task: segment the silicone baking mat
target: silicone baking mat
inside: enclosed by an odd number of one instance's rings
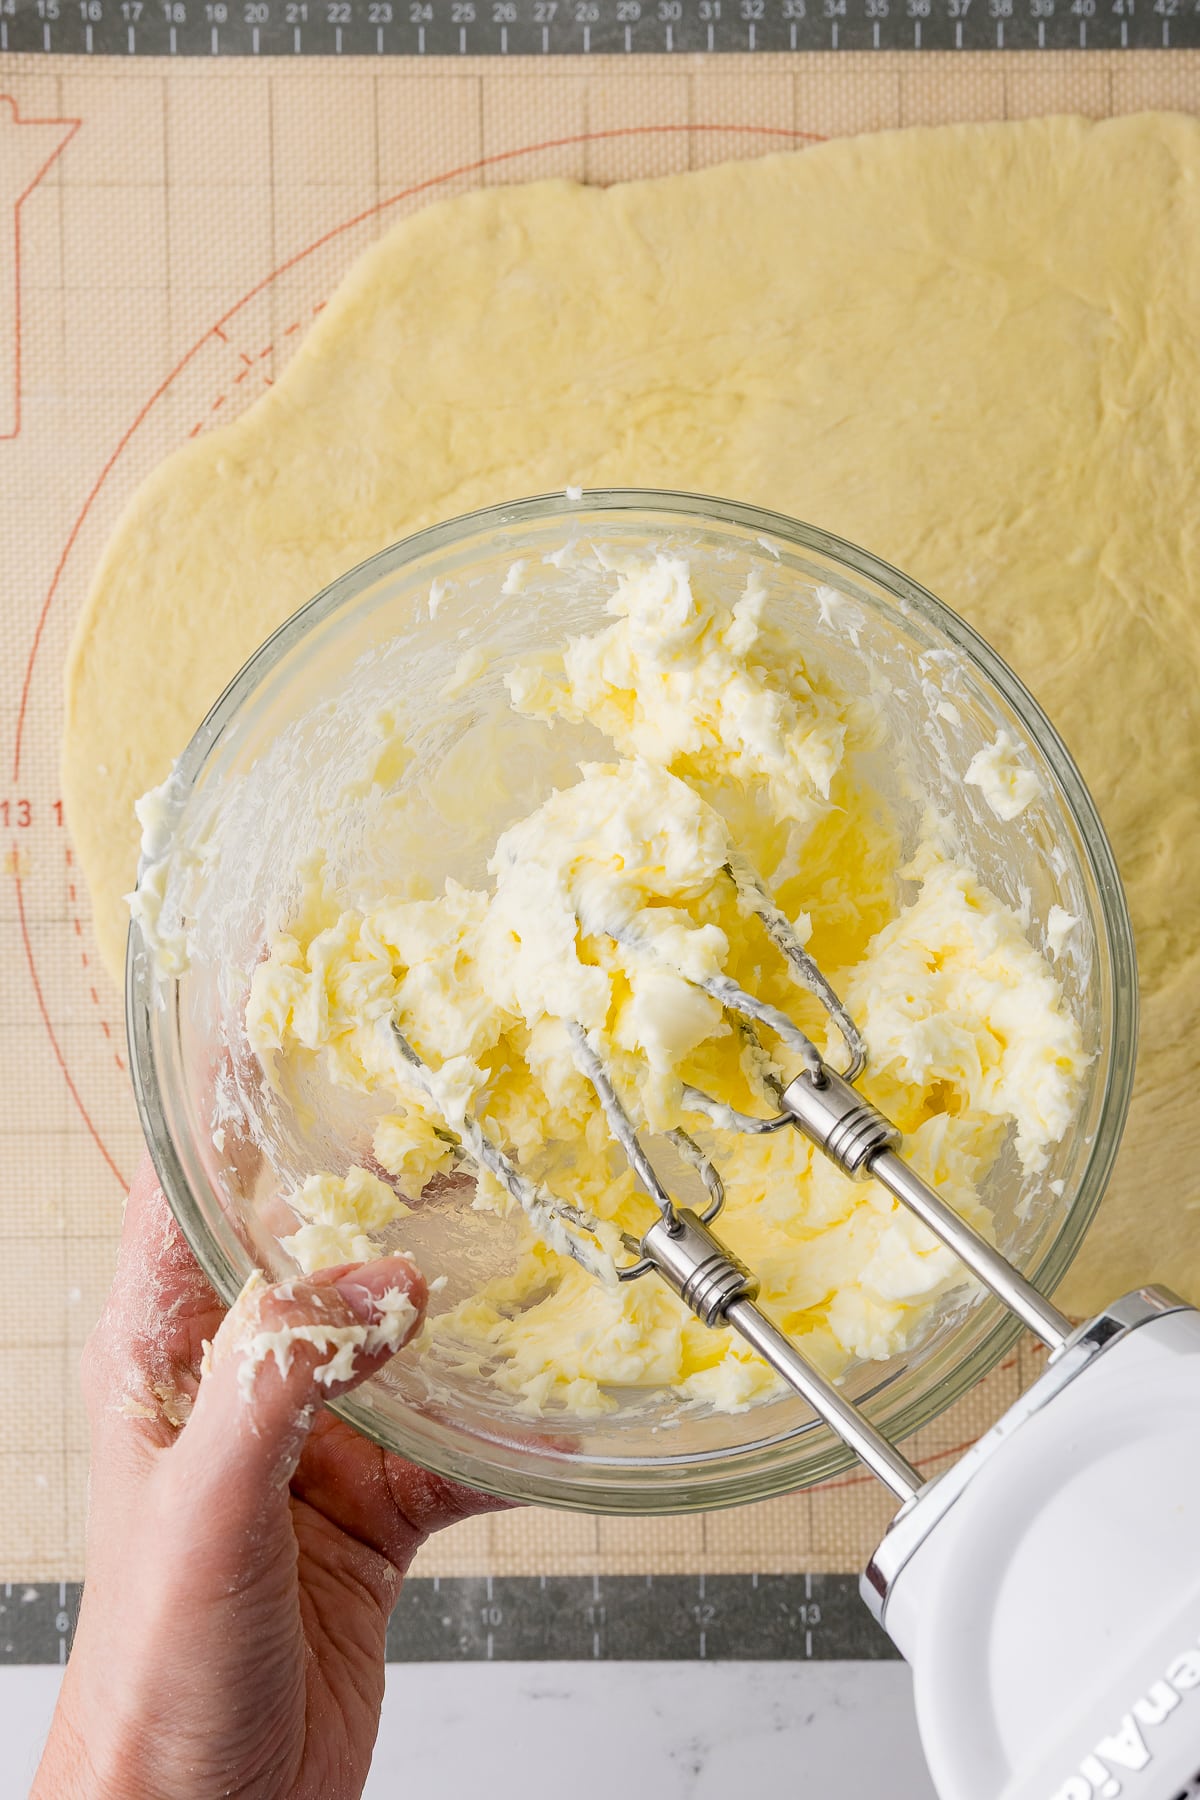
[[[117,991],[97,959],[87,904],[57,800],[62,663],[91,570],[120,508],[143,475],[179,442],[236,413],[273,380],[357,251],[405,213],[467,187],[554,175],[603,182],[686,169],[834,135],[905,125],[1074,111],[1100,116],[1152,107],[1200,110],[1200,52],[862,54],[558,59],[225,59],[11,55],[0,58],[0,749],[0,1231],[5,1296],[0,1311],[0,1580],[55,1582],[80,1575],[88,1437],[74,1378],[77,1355],[108,1285],[125,1182],[140,1152]],[[720,1514],[648,1522],[524,1512],[464,1524],[422,1552],[420,1573],[441,1577],[781,1574],[856,1570],[883,1528],[892,1504],[869,1478],[850,1476],[809,1493]],[[910,1452],[931,1470],[987,1428],[1037,1366],[1028,1344],[977,1391],[914,1441]]]

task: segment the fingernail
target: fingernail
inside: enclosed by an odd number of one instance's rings
[[[422,1286],[419,1270],[410,1258],[402,1255],[393,1255],[362,1266],[341,1276],[332,1284],[354,1316],[365,1324],[377,1324],[381,1318],[380,1297],[397,1290],[416,1303],[418,1299],[417,1289]]]

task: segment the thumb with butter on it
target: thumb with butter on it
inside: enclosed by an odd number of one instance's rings
[[[367,1779],[383,1695],[386,1624],[415,1551],[432,1530],[498,1504],[408,1465],[352,1431],[321,1406],[374,1373],[419,1328],[426,1300],[425,1280],[404,1256],[332,1270],[272,1287],[254,1279],[226,1314],[186,1246],[147,1160],[132,1184],[114,1287],[82,1361],[92,1443],[85,1593],[76,1637],[32,1800],[208,1800],[221,1794],[262,1800],[357,1800]]]

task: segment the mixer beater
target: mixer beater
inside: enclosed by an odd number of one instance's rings
[[[794,1126],[852,1180],[877,1180],[956,1253],[962,1263],[1054,1351],[1066,1343],[1073,1326],[982,1235],[956,1213],[897,1153],[902,1135],[852,1084],[867,1064],[862,1036],[830,982],[752,870],[731,860],[725,871],[745,909],[757,915],[795,980],[818,999],[837,1029],[847,1054],[844,1072],[834,1072],[813,1042],[786,1013],[721,974],[696,983],[733,1014],[761,1054],[755,1026],[766,1025],[804,1066],[786,1086],[767,1066],[762,1085],[777,1099],[777,1110],[766,1118],[740,1112],[691,1085],[683,1087],[683,1105],[725,1128],[758,1135]],[[709,1229],[724,1205],[721,1175],[688,1133],[678,1129],[665,1134],[679,1153],[700,1174],[710,1198],[702,1214],[677,1203],[655,1169],[613,1081],[583,1027],[571,1020],[566,1028],[578,1066],[591,1082],[615,1139],[660,1217],[639,1241],[622,1234],[634,1260],[615,1269],[623,1282],[656,1271],[706,1326],[731,1326],[799,1393],[893,1492],[906,1501],[923,1486],[918,1472],[756,1306],[757,1280]],[[531,1181],[469,1114],[464,1122],[464,1154],[493,1174],[554,1244],[597,1273],[593,1220],[578,1208]],[[397,1026],[392,1029],[410,1074],[436,1099],[436,1082]],[[631,950],[646,954],[649,944],[627,926],[606,933]]]
[[[756,1306],[757,1282],[711,1230],[725,1199],[719,1172],[687,1132],[665,1134],[703,1183],[709,1201],[700,1213],[672,1199],[590,1037],[578,1023],[566,1024],[574,1056],[595,1091],[612,1133],[659,1216],[640,1239],[621,1233],[632,1260],[615,1268],[621,1281],[657,1273],[706,1326],[734,1328],[903,1503],[862,1578],[863,1597],[915,1669],[917,1709],[924,1746],[941,1800],[1181,1800],[1200,1792],[1200,1313],[1162,1289],[1136,1289],[1078,1328],[930,1187],[900,1154],[901,1132],[853,1085],[867,1064],[863,1038],[834,990],[753,871],[731,860],[726,869],[744,909],[757,915],[797,982],[817,997],[843,1041],[846,1065],[836,1071],[788,1015],[721,974],[697,982],[731,1014],[758,1051],[762,1089],[776,1107],[763,1118],[735,1110],[695,1087],[684,1087],[684,1106],[726,1129],[759,1134],[794,1127],[851,1179],[876,1181],[914,1214],[1052,1353],[1042,1376],[963,1458],[930,1482]],[[469,1113],[454,1140],[465,1156],[499,1180],[551,1244],[599,1275],[613,1268],[590,1216],[527,1176]],[[408,1075],[438,1104],[437,1077],[393,1024],[392,1033]],[[756,1033],[764,1025],[803,1066],[786,1082],[773,1071]],[[643,954],[653,947],[625,925],[607,934]]]

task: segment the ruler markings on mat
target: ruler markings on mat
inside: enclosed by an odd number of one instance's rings
[[[406,1583],[388,1629],[387,1655],[389,1662],[661,1660],[876,1660],[896,1658],[897,1652],[861,1604],[856,1576],[786,1575],[573,1576],[412,1579]],[[8,1583],[0,1586],[0,1665],[65,1663],[82,1595],[80,1583]]]
[[[114,56],[457,56],[653,54],[869,50],[1097,50],[1200,47],[1200,0],[0,0],[0,50]]]

